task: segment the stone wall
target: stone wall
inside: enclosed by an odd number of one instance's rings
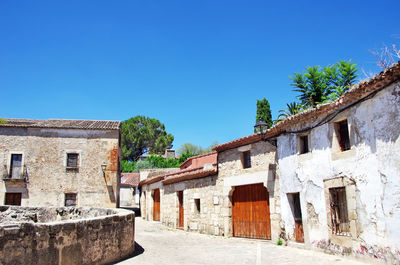
[[[267,188],[269,195],[271,226],[271,238],[273,242],[279,239],[282,229],[280,222],[281,218],[280,213],[280,203],[279,180],[276,170],[276,147],[265,141],[260,141],[252,144],[231,149],[218,153],[218,177],[222,187],[224,196],[229,199],[229,211],[225,219],[225,234],[232,235],[232,213],[231,198],[236,185],[237,186],[261,183]],[[242,161],[242,153],[246,151],[250,151],[251,159],[251,168],[243,168]]]
[[[178,228],[179,206],[177,191],[183,191],[184,217],[184,230],[195,231],[208,234],[217,235],[224,235],[225,231],[224,224],[225,226],[224,217],[228,217],[229,209],[229,198],[223,195],[223,186],[218,183],[217,175],[211,176],[164,185],[163,190],[163,195],[161,201],[162,217],[161,222],[169,227]],[[195,202],[197,198],[200,203],[200,211],[198,211]]]
[[[118,206],[119,170],[119,130],[113,130],[48,129],[32,128],[13,128],[1,127],[0,132],[0,204],[5,204],[5,192],[22,193],[21,206],[64,206],[65,198],[65,193],[75,193],[77,198],[77,206],[114,207]],[[23,181],[1,180],[9,173],[11,154],[22,154],[22,162],[29,182]],[[69,171],[66,167],[67,153],[79,153],[79,169]],[[107,165],[104,175],[100,166],[104,161]]]
[[[16,207],[0,206],[0,213],[1,222],[0,227],[0,264],[105,264],[114,262],[131,255],[134,251],[134,212],[118,209],[107,209],[60,207],[40,208]]]
[[[398,82],[384,89],[372,98],[341,112],[329,122],[321,125],[309,131],[311,152],[304,154],[298,154],[298,134],[283,134],[278,137],[278,151],[282,206],[282,218],[284,222],[288,239],[293,238],[294,223],[293,216],[287,196],[288,193],[299,192],[303,219],[305,242],[306,246],[320,248],[330,252],[361,257],[369,257],[376,260],[396,263],[400,262],[400,233],[398,229],[400,225],[400,159],[400,83]],[[337,236],[332,234],[328,191],[329,187],[337,186],[340,181],[346,189],[347,205],[351,231],[349,236]],[[347,118],[349,130],[351,149],[343,152],[338,151],[337,137],[335,131],[334,122]],[[303,123],[298,129],[306,128],[315,124]]]

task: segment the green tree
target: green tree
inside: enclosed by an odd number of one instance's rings
[[[122,130],[121,134],[122,146],[122,160],[136,161],[142,155],[146,153],[155,154],[160,154],[164,152],[166,148],[171,148],[174,137],[166,132],[165,127],[159,120],[150,118],[143,116],[137,116],[127,120],[122,123]]]
[[[301,94],[297,97],[301,102],[304,108],[312,107],[316,107],[316,105],[334,100],[344,94],[356,80],[358,76],[357,72],[358,70],[355,64],[350,61],[341,61],[333,65],[321,68],[320,66],[307,67],[305,73],[296,73],[290,78],[292,82],[291,86],[295,87],[294,91]]]
[[[183,144],[178,148],[177,153],[180,154],[186,154],[184,153],[196,155],[200,154],[203,150],[201,147],[188,142]]]
[[[277,120],[278,122],[288,117],[296,114],[302,111],[303,107],[302,105],[296,102],[292,102],[288,104],[287,105],[287,110],[279,110],[279,114],[280,113]]]
[[[273,123],[272,118],[270,107],[270,105],[267,99],[263,98],[262,100],[257,100],[257,107],[256,118],[256,122],[261,121],[262,121],[267,123],[267,127],[270,128],[271,127]],[[255,128],[253,132],[257,133],[259,132],[259,128]]]
[[[211,152],[213,147],[219,144],[218,143],[217,141],[214,141],[209,147],[205,148],[202,147],[188,142],[183,144],[178,148],[177,153],[180,154],[187,154],[198,155],[207,153]]]

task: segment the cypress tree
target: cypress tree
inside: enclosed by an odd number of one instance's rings
[[[273,122],[272,121],[272,117],[270,107],[270,105],[267,99],[265,98],[261,99],[263,100],[257,100],[257,105],[256,122],[261,121],[263,121],[267,123],[267,126],[268,128],[272,127]],[[258,133],[258,129],[256,127],[254,131],[256,133]]]

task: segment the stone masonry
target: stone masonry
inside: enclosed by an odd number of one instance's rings
[[[0,206],[0,217],[2,221],[0,227],[0,264],[63,264],[67,265],[94,264],[109,264],[131,255],[134,251],[134,224],[135,220],[133,212],[120,209],[111,209],[63,207],[20,207]]]
[[[0,170],[1,174],[0,187],[0,205],[5,203],[7,193],[21,194],[21,206],[64,206],[67,194],[74,194],[76,206],[114,207],[118,206],[119,168],[120,142],[119,143],[120,127],[120,122],[81,121],[71,120],[50,120],[46,121],[36,120],[22,120],[10,119],[8,123],[0,126]],[[22,155],[22,168],[19,168],[22,178],[16,180],[10,175],[11,161],[13,153]],[[67,157],[69,153],[78,154],[78,166],[72,169],[67,168]],[[104,173],[101,166],[104,162],[106,166]]]

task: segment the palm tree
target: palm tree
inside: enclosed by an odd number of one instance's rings
[[[296,102],[292,102],[288,104],[287,105],[287,110],[280,110],[279,113],[280,113],[277,120],[275,120],[275,124],[276,123],[288,117],[296,114],[302,111],[303,110],[303,106],[300,104]]]
[[[334,100],[344,94],[356,80],[358,76],[357,72],[358,68],[350,61],[341,61],[333,65],[322,68],[318,66],[308,67],[305,73],[295,73],[293,77],[289,77],[293,81],[291,85],[296,88],[294,91],[301,93],[298,97],[304,107],[316,107],[316,105]]]

